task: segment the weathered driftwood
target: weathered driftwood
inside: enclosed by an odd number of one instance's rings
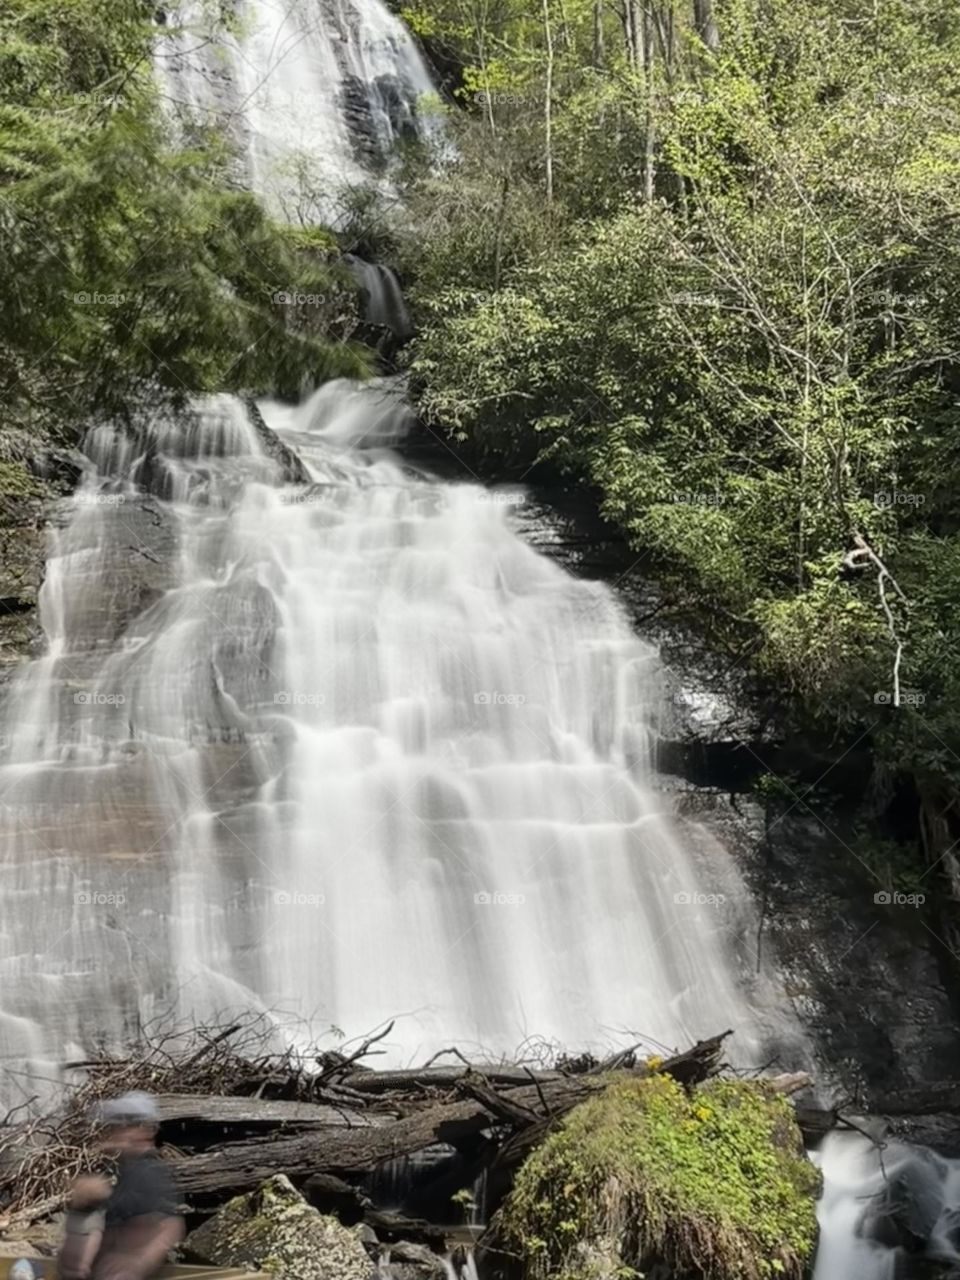
[[[286,1127],[293,1128],[368,1127],[384,1122],[377,1116],[340,1106],[294,1101],[246,1097],[198,1095],[160,1095],[156,1100],[162,1123],[198,1123],[220,1125]]]
[[[316,1070],[304,1069],[303,1061],[264,1055],[252,1064],[236,1048],[243,1027],[234,1023],[213,1035],[182,1061],[161,1053],[160,1089],[193,1088],[190,1094],[168,1092],[160,1094],[161,1139],[185,1200],[202,1210],[255,1187],[279,1171],[305,1186],[311,1197],[391,1235],[427,1239],[430,1228],[375,1206],[357,1185],[382,1164],[439,1144],[455,1147],[471,1169],[480,1159],[499,1195],[508,1188],[517,1166],[571,1109],[617,1078],[641,1077],[656,1069],[690,1088],[720,1070],[726,1031],[662,1061],[640,1062],[635,1046],[600,1062],[587,1055],[561,1061],[566,1069],[549,1071],[509,1065],[471,1067],[457,1050],[444,1051],[459,1061],[437,1065],[434,1059],[417,1070],[374,1072],[358,1061],[390,1030],[388,1026],[347,1055],[331,1051],[314,1057]],[[52,1127],[60,1143],[55,1149],[34,1142],[30,1126],[8,1125],[8,1150],[16,1160],[0,1192],[6,1191],[10,1208],[6,1223],[0,1214],[0,1229],[17,1227],[60,1208],[68,1173],[84,1168],[82,1105],[73,1114],[74,1129],[65,1134],[60,1119]],[[99,1060],[91,1066],[98,1088],[140,1085],[136,1059]],[[837,1121],[834,1113],[800,1107],[797,1114],[804,1132],[816,1139]],[[806,1085],[806,1076],[775,1077],[773,1086],[789,1094]]]
[[[173,1170],[181,1190],[189,1196],[232,1193],[255,1186],[279,1170],[294,1180],[320,1171],[357,1176],[368,1173],[384,1161],[411,1154],[435,1143],[453,1143],[488,1126],[492,1119],[483,1107],[472,1101],[437,1104],[386,1125],[302,1132],[278,1137],[257,1138],[225,1144],[195,1155],[174,1159]]]
[[[503,1143],[496,1165],[509,1168],[542,1139],[563,1114],[605,1086],[609,1077],[590,1074],[567,1076],[556,1073],[523,1072],[529,1083],[519,1087],[496,1090],[488,1078],[476,1071],[464,1071],[455,1083],[458,1096],[436,1097],[398,1119],[379,1118],[380,1124],[354,1127],[319,1126],[277,1136],[246,1138],[175,1159],[174,1168],[181,1190],[189,1197],[223,1196],[251,1188],[280,1169],[295,1180],[322,1173],[353,1178],[366,1175],[385,1161],[411,1155],[438,1142],[455,1145],[484,1130],[501,1129]],[[658,1071],[666,1071],[687,1086],[705,1079],[718,1068],[726,1032],[656,1065]],[[622,1075],[645,1075],[650,1068],[641,1066]]]
[[[337,1079],[337,1084],[366,1095],[426,1088],[451,1088],[469,1076],[481,1075],[492,1084],[504,1087],[524,1085],[534,1078],[546,1082],[568,1078],[558,1071],[544,1071],[530,1072],[527,1068],[501,1065],[476,1065],[472,1066],[434,1066],[425,1068],[382,1072],[376,1071],[352,1071]]]

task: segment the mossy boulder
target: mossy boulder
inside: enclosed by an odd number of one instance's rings
[[[762,1082],[715,1080],[689,1093],[670,1078],[659,1075],[616,1083],[569,1114],[564,1125],[528,1158],[502,1211],[501,1232],[521,1256],[527,1280],[597,1280],[655,1273],[681,1280],[801,1280],[816,1243],[815,1201],[820,1189],[820,1175],[806,1157],[790,1104]]]
[[[375,1270],[358,1236],[331,1217],[323,1215],[307,1203],[284,1174],[269,1178],[254,1192],[231,1199],[215,1215],[187,1237],[183,1247],[186,1256],[199,1262],[225,1266],[243,1266],[268,1272],[277,1280],[369,1280]]]

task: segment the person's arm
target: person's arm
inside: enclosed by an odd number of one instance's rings
[[[66,1233],[58,1261],[59,1273],[63,1280],[87,1280],[102,1241],[104,1226],[103,1206],[110,1195],[111,1183],[101,1174],[80,1175],[74,1182],[67,1197]]]

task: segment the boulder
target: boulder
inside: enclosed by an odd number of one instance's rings
[[[610,1280],[639,1273],[651,1280],[762,1280],[776,1274],[781,1280],[805,1280],[817,1239],[815,1204],[821,1176],[808,1159],[790,1104],[765,1081],[714,1079],[688,1091],[666,1074],[617,1081],[570,1111],[518,1171],[513,1188],[485,1234],[500,1238],[502,1252],[518,1257],[523,1280],[560,1276],[567,1280]]]
[[[386,1248],[380,1259],[378,1275],[389,1280],[444,1280],[447,1272],[442,1259],[426,1245],[403,1241],[391,1245]]]
[[[253,1192],[230,1199],[216,1214],[187,1237],[182,1250],[189,1260],[212,1265],[253,1268],[268,1272],[277,1280],[370,1280],[374,1269],[357,1234],[311,1207],[283,1174],[272,1176]]]
[[[0,1259],[41,1258],[45,1255],[30,1242],[22,1239],[11,1240],[1,1239],[0,1244]]]
[[[923,1253],[927,1248],[940,1220],[943,1208],[946,1171],[944,1164],[931,1153],[918,1150],[916,1156],[889,1173],[880,1197],[866,1208],[860,1226],[861,1234],[891,1248],[901,1247],[909,1253]]]

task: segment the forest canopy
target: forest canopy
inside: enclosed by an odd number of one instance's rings
[[[425,418],[483,465],[516,478],[539,462],[595,489],[604,512],[720,647],[775,692],[793,723],[832,742],[836,756],[864,741],[873,752],[879,806],[905,781],[918,813],[917,836],[956,892],[960,879],[951,844],[960,834],[955,798],[960,774],[960,540],[958,536],[958,390],[960,386],[960,8],[944,3],[789,0],[541,0],[413,0],[404,13],[451,76],[458,160],[411,176],[408,197],[418,235],[403,247],[422,327],[409,361]]]

